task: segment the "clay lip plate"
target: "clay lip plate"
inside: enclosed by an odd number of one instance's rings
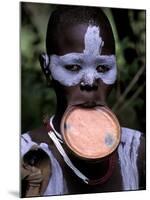
[[[74,152],[77,156],[82,157],[88,159],[97,159],[102,158],[112,153],[117,147],[120,141],[120,126],[118,121],[114,114],[108,108],[104,107],[96,106],[98,107],[91,108],[73,107],[71,108],[65,113],[61,123],[61,130],[63,137],[64,140],[69,149]]]

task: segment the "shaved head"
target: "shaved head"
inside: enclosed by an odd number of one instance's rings
[[[49,55],[53,54],[62,55],[71,52],[77,52],[81,53],[84,48],[84,37],[86,32],[89,25],[90,24],[94,26],[99,26],[101,31],[101,36],[103,39],[105,45],[104,45],[102,50],[102,54],[115,54],[115,46],[114,37],[112,31],[111,26],[107,18],[103,12],[100,8],[93,7],[71,6],[59,6],[52,14],[49,20],[47,31],[46,42],[46,46],[47,52]],[[80,49],[79,46],[78,47],[78,49],[76,43],[80,44]]]

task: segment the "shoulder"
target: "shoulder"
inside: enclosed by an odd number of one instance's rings
[[[38,143],[36,144],[45,143],[49,145],[52,145],[52,143],[48,135],[48,131],[47,130],[44,126],[44,125],[40,127],[29,131],[27,133],[23,133],[22,136],[33,142]]]
[[[146,143],[145,141],[145,137],[144,133],[141,132],[137,130],[123,127],[121,129],[121,145],[125,146],[124,145],[131,147],[129,148],[133,148],[137,150],[138,150],[138,154],[141,154],[142,151],[144,154],[145,150]]]
[[[143,135],[143,133],[137,130],[124,127],[122,127],[121,130],[121,141],[123,142],[127,141],[126,142],[130,140],[135,139],[140,140]]]
[[[124,145],[130,146],[130,147],[143,150],[145,149],[145,138],[144,133],[141,132],[137,130],[123,127],[121,129],[121,144]]]
[[[34,146],[42,146],[43,148],[47,148],[49,146],[50,148],[53,144],[48,135],[48,133],[45,127],[43,126],[35,129],[22,134],[21,137],[21,155],[23,155],[27,152]]]

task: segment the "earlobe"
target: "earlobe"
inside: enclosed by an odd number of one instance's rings
[[[49,85],[50,85],[51,79],[51,73],[49,68],[50,60],[50,56],[49,56],[45,53],[41,53],[39,57],[40,64],[43,72],[46,77],[48,84]]]

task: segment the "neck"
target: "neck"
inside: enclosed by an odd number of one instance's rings
[[[60,133],[61,133],[60,128],[62,118],[67,107],[67,105],[65,101],[61,101],[58,97],[57,102],[57,107],[53,121],[53,125],[56,131]]]

